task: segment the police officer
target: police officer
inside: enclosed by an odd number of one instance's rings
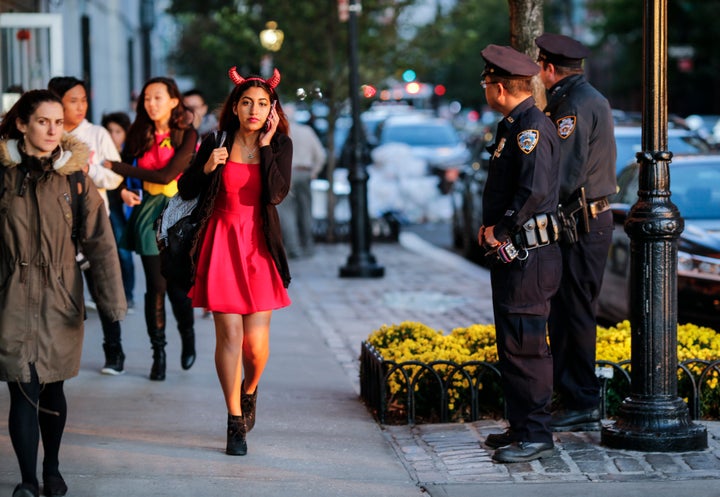
[[[492,457],[496,461],[505,463],[529,461],[552,455],[555,451],[549,425],[552,393],[552,360],[546,338],[546,327],[551,297],[557,290],[560,281],[561,255],[557,244],[548,239],[548,225],[538,228],[558,206],[558,138],[553,124],[536,105],[532,96],[531,79],[540,69],[530,57],[506,46],[490,45],[480,52],[486,64],[482,83],[489,106],[505,116],[498,125],[495,143],[488,149],[491,155],[487,180],[483,196],[483,223],[478,234],[478,240],[495,260],[491,269],[491,279],[497,347],[509,425],[505,433],[487,436],[485,444],[496,449]]]
[[[600,388],[595,372],[596,342],[596,301],[602,284],[603,274],[612,237],[613,221],[607,196],[616,193],[614,124],[610,104],[586,79],[583,72],[583,59],[589,55],[589,50],[576,40],[563,35],[543,34],[534,41],[539,48],[540,78],[547,90],[547,105],[545,111],[554,123],[560,146],[560,210],[565,209],[571,222],[577,225],[572,233],[565,232],[560,244],[563,257],[563,268],[560,289],[553,299],[549,323],[549,333],[554,365],[554,384],[558,399],[558,409],[553,412],[551,424],[553,431],[583,431],[600,429],[600,414],[599,410]]]

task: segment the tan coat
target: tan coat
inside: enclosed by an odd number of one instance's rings
[[[72,240],[72,205],[68,175],[87,164],[89,153],[87,147],[74,137],[65,134],[61,142],[63,155],[43,162],[20,153],[15,140],[0,140],[0,167],[6,168],[0,190],[3,194],[0,200],[0,380],[30,382],[30,364],[34,364],[42,384],[68,379],[78,374],[84,334],[84,301],[83,278],[75,258],[75,246]],[[84,175],[82,219],[80,237],[82,250],[90,262],[92,275],[97,287],[96,304],[114,320],[122,320],[127,310],[116,245],[103,202],[91,180]],[[24,168],[29,172],[23,189]]]

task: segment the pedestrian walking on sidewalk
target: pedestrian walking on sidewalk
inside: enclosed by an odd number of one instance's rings
[[[0,380],[8,383],[10,398],[8,425],[10,437],[20,468],[22,483],[15,488],[12,497],[38,497],[37,463],[40,439],[43,446],[42,476],[44,496],[61,496],[66,494],[67,486],[59,470],[59,450],[67,416],[64,381],[79,373],[84,331],[83,276],[75,255],[84,253],[95,283],[96,306],[113,322],[122,321],[127,310],[115,242],[104,202],[90,178],[82,173],[91,155],[86,144],[63,130],[63,106],[59,97],[49,90],[32,90],[23,94],[0,124],[0,250],[3,262],[0,266],[0,303]]]
[[[327,155],[325,150],[317,135],[311,126],[298,122],[294,119],[295,109],[291,106],[287,113],[290,123],[290,137],[293,143],[293,149],[292,182],[290,192],[286,198],[278,207],[282,230],[283,239],[289,258],[309,257],[314,254],[314,244],[311,183],[322,169],[325,163]]]
[[[125,233],[131,208],[125,205],[121,197],[122,189],[117,188],[108,192],[111,222],[116,239],[119,245]],[[121,111],[103,114],[101,123],[108,131],[119,153],[123,150],[129,128],[131,124],[129,115]],[[134,297],[135,275],[134,259],[132,251],[118,246],[121,267],[126,298],[129,310],[134,308]],[[132,180],[141,183],[138,179],[125,179],[126,187],[132,188]]]
[[[165,298],[168,294],[182,343],[181,358],[181,368],[188,371],[194,363],[196,356],[193,307],[190,300],[183,289],[168,283],[161,273],[161,266],[154,225],[161,212],[177,192],[177,179],[188,167],[196,150],[197,132],[187,120],[181,94],[174,80],[166,77],[155,77],[146,82],[140,94],[136,117],[130,128],[122,155],[123,162],[105,162],[106,166],[127,177],[137,178],[143,181],[142,197],[124,187],[121,193],[126,205],[134,206],[121,245],[140,254],[146,280],[145,317],[153,353],[153,361],[149,377],[153,381],[164,381],[166,376],[166,323]]]
[[[491,155],[487,180],[483,194],[483,223],[478,234],[479,243],[489,252],[492,259],[491,280],[497,349],[509,424],[508,432],[488,436],[485,444],[496,449],[493,460],[505,463],[529,461],[552,455],[555,449],[549,425],[552,394],[552,359],[546,338],[546,327],[551,297],[557,290],[560,281],[561,255],[552,230],[552,221],[558,203],[557,136],[551,121],[538,109],[532,96],[531,78],[540,71],[537,64],[528,56],[506,46],[490,45],[480,52],[486,63],[482,83],[489,106],[504,116],[497,128],[496,141],[489,149]]]
[[[184,199],[198,198],[201,227],[192,252],[196,255],[194,284],[189,293],[194,306],[209,309],[213,314],[216,336],[215,364],[228,411],[226,454],[244,456],[247,452],[246,433],[254,427],[258,386],[269,356],[269,333],[272,310],[290,305],[286,289],[291,281],[282,240],[280,224],[276,207],[288,193],[291,183],[292,143],[288,135],[288,121],[280,105],[275,89],[281,78],[278,70],[268,81],[256,76],[242,78],[233,67],[228,73],[235,86],[225,102],[219,118],[219,132],[226,132],[227,142],[221,147],[213,134],[204,140],[191,166],[179,181],[179,193]]]
[[[560,210],[568,210],[566,218],[574,225],[570,236],[563,236],[560,244],[563,260],[562,278],[559,291],[552,299],[549,321],[549,334],[554,366],[554,382],[557,409],[553,410],[551,424],[553,431],[584,431],[600,429],[600,385],[595,373],[597,320],[596,309],[614,226],[607,196],[616,193],[616,147],[614,137],[614,123],[609,101],[587,82],[583,73],[583,59],[589,55],[589,50],[579,42],[567,36],[547,33],[535,39],[539,51],[540,78],[547,89],[547,105],[545,111],[556,126],[559,139]]]
[[[108,190],[113,191],[123,182],[124,177],[102,166],[105,160],[120,161],[120,155],[109,133],[104,127],[92,124],[86,119],[88,108],[88,94],[85,82],[71,76],[59,76],[51,79],[47,87],[61,98],[64,110],[64,130],[84,142],[90,149],[91,154],[87,174],[93,181],[105,203],[108,216],[110,216],[110,209]],[[98,312],[103,332],[103,348],[105,355],[105,363],[100,372],[109,375],[118,375],[123,373],[125,356],[121,340],[121,326],[119,321],[114,321],[99,308]],[[92,271],[84,271],[90,294],[95,302],[96,299],[95,283],[92,277]]]

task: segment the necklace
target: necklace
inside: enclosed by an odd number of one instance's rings
[[[244,149],[245,149],[246,153],[248,159],[253,159],[256,157],[255,153],[258,149],[257,145],[251,150],[243,143],[241,142]]]

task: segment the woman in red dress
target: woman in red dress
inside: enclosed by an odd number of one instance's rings
[[[288,123],[274,91],[281,77],[277,71],[268,81],[258,77],[242,78],[233,66],[229,73],[236,86],[226,100],[220,115],[218,135],[209,135],[202,143],[194,161],[179,181],[179,194],[186,199],[199,197],[196,215],[202,224],[193,251],[195,266],[195,282],[189,293],[193,306],[206,308],[213,312],[216,335],[215,364],[228,411],[226,454],[243,455],[247,453],[246,434],[254,426],[257,388],[269,356],[269,331],[272,311],[291,304],[286,291],[290,278],[276,207],[288,193],[291,179],[292,142],[288,136]],[[228,140],[222,144],[218,138],[224,131]]]

